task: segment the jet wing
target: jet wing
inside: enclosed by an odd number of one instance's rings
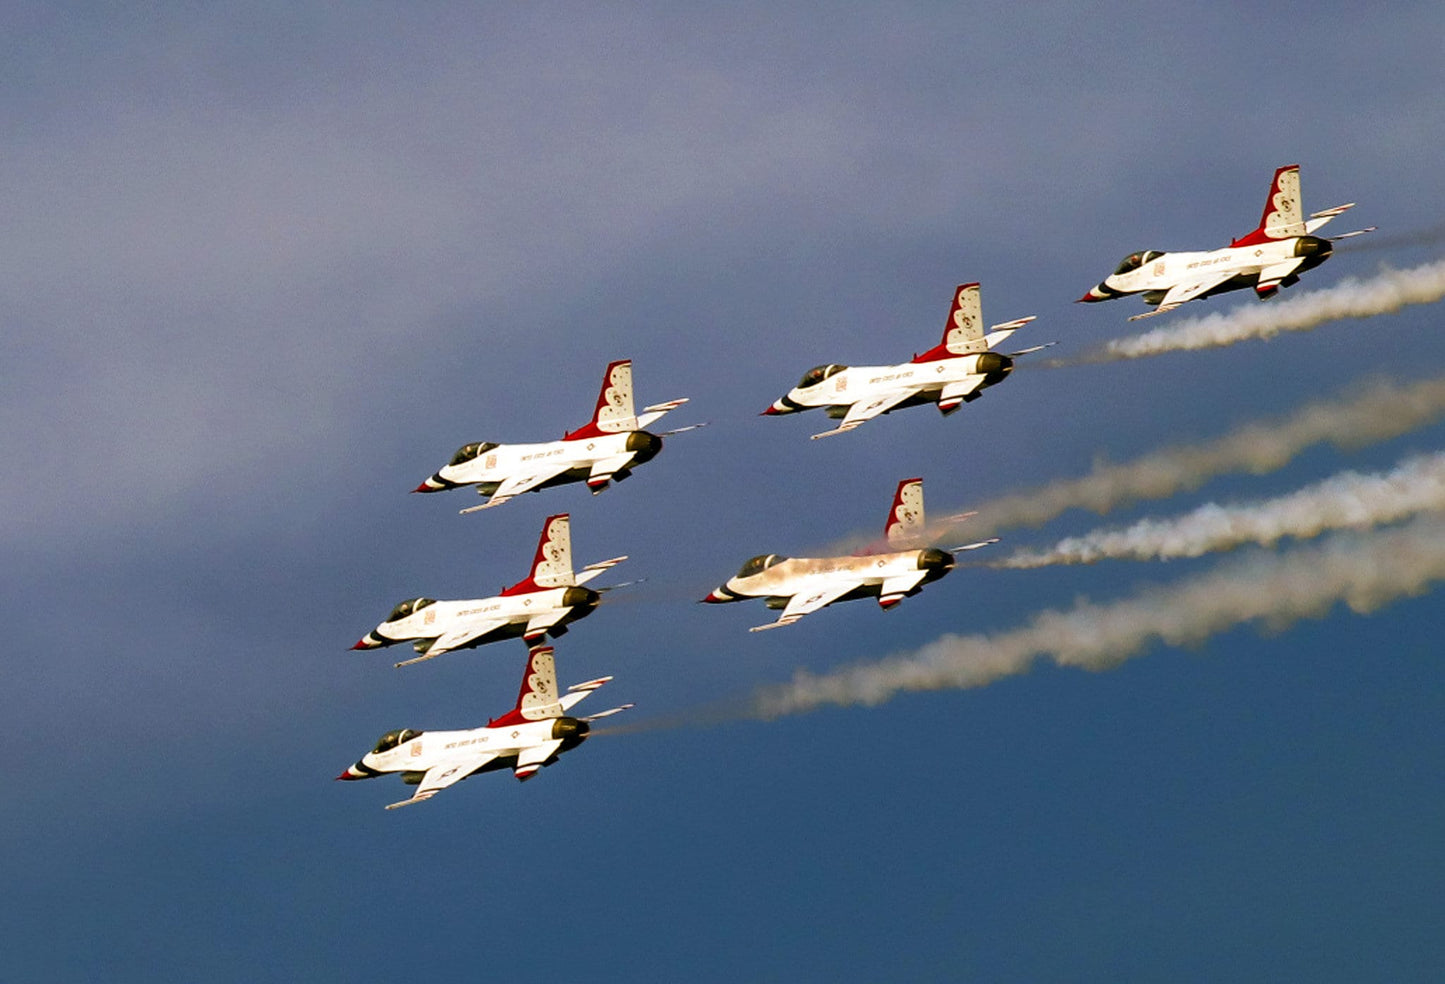
[[[807,615],[822,608],[863,584],[862,579],[851,578],[846,580],[836,581],[812,592],[798,593],[792,597],[776,622],[750,628],[753,632],[766,630],[789,625]]]
[[[508,619],[501,618],[469,623],[463,627],[446,632],[428,647],[425,653],[413,658],[396,663],[395,667],[410,665],[427,660],[462,647],[496,629],[508,624]]]
[[[567,471],[572,467],[572,463],[564,461],[548,465],[540,470],[511,476],[502,482],[486,503],[460,510],[464,514],[497,506],[511,498],[532,490]]]
[[[440,791],[472,774],[497,757],[496,753],[482,752],[460,761],[435,766],[426,772],[412,797],[389,805],[385,809],[392,809],[416,803],[430,798]]]
[[[517,762],[514,768],[514,773],[519,780],[524,780],[529,778],[537,772],[560,748],[563,740],[558,739],[548,741],[523,749],[519,752]]]
[[[838,427],[834,430],[812,435],[813,440],[846,432],[885,412],[916,393],[918,389],[910,387],[891,391],[884,394],[854,403]]]
[[[1239,270],[1231,269],[1212,273],[1200,279],[1179,283],[1170,288],[1155,310],[1130,317],[1130,321],[1138,320],[1167,312],[1203,294],[1225,282],[1235,275]]]

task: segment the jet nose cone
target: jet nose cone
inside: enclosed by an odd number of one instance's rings
[[[368,650],[375,647],[375,643],[371,642],[368,637],[364,637],[358,641],[349,649],[354,650]]]
[[[358,780],[366,777],[354,766],[349,766],[344,772],[335,777],[335,781],[343,781]]]
[[[699,602],[704,603],[723,603],[732,600],[724,593],[724,589],[719,588],[712,591]]]

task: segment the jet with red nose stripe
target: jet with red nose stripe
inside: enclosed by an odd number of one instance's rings
[[[1005,355],[992,350],[1024,325],[1036,319],[1032,316],[992,326],[986,334],[983,329],[979,283],[958,285],[940,344],[902,364],[877,366],[819,365],[805,374],[797,386],[763,412],[767,415],[782,415],[826,406],[829,417],[842,420],[837,428],[811,436],[815,439],[845,433],[882,414],[904,407],[934,404],[945,416],[982,395],[982,390],[1003,380],[1012,371],[1015,358],[1048,347],[1044,344]]]
[[[587,717],[570,716],[570,708],[612,679],[606,676],[570,687],[565,694],[558,694],[554,650],[549,645],[531,648],[515,708],[481,728],[456,731],[425,731],[398,729],[385,733],[373,749],[335,778],[339,780],[358,780],[400,772],[404,783],[418,787],[412,797],[386,806],[390,809],[421,802],[470,775],[510,768],[518,780],[525,781],[588,738],[591,722],[634,706],[628,703]]]
[[[1312,234],[1337,216],[1355,206],[1353,202],[1304,216],[1301,207],[1299,165],[1287,165],[1276,170],[1259,226],[1246,236],[1232,240],[1230,246],[1209,251],[1183,252],[1140,251],[1129,254],[1110,276],[1077,300],[1081,302],[1097,302],[1139,293],[1147,304],[1158,305],[1154,310],[1130,317],[1131,321],[1166,313],[1188,301],[1251,287],[1262,301],[1275,295],[1280,289],[1297,284],[1300,274],[1320,265],[1332,255],[1332,242],[1374,231],[1374,226],[1326,239]]]
[[[447,652],[511,638],[521,638],[530,645],[564,634],[570,623],[590,615],[600,602],[600,593],[582,585],[628,558],[624,556],[593,563],[577,573],[573,573],[569,515],[563,513],[546,519],[529,578],[503,590],[498,596],[473,600],[439,601],[421,596],[398,603],[387,619],[351,647],[358,650],[370,650],[410,641],[418,656],[394,664],[399,667],[431,659]]]
[[[597,495],[615,481],[625,480],[636,466],[655,458],[663,446],[663,438],[701,425],[655,434],[644,429],[670,411],[689,401],[685,398],[645,407],[641,415],[634,413],[631,360],[619,360],[608,365],[592,419],[582,427],[566,433],[560,441],[530,444],[469,443],[458,450],[449,463],[412,491],[426,494],[473,484],[487,502],[460,510],[463,514],[497,506],[518,495],[564,484],[583,482]]]
[[[725,603],[765,597],[768,609],[782,609],[777,621],[749,629],[754,632],[785,626],[834,602],[875,596],[883,610],[890,610],[904,598],[918,593],[925,584],[943,578],[955,565],[954,553],[979,548],[998,541],[996,537],[944,551],[926,545],[922,479],[914,478],[899,482],[885,528],[884,541],[847,556],[816,559],[791,558],[776,554],[759,555],[746,562],[737,575],[702,599],[706,603]]]

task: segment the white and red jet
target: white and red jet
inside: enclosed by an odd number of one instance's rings
[[[419,493],[435,492],[473,484],[481,496],[490,496],[484,504],[460,510],[463,514],[496,506],[515,496],[558,485],[584,481],[595,495],[612,483],[629,477],[633,468],[654,458],[662,448],[662,438],[691,428],[684,428],[655,435],[644,429],[668,412],[689,401],[684,398],[646,407],[640,416],[634,412],[631,360],[619,360],[608,365],[594,413],[589,423],[554,442],[530,444],[469,443],[458,450],[448,464],[412,491]]]
[[[400,772],[405,783],[418,787],[411,798],[386,806],[390,809],[422,801],[472,774],[511,768],[518,780],[527,780],[543,767],[554,763],[560,754],[581,744],[589,735],[591,722],[634,706],[627,704],[586,717],[569,716],[569,709],[612,678],[605,677],[572,686],[565,694],[558,694],[554,654],[551,646],[536,646],[530,651],[516,706],[511,711],[480,728],[456,731],[392,730],[383,735],[374,749],[335,778],[339,780],[356,780]]]
[[[530,645],[564,634],[569,623],[590,615],[600,602],[599,593],[582,585],[628,558],[624,556],[593,563],[574,575],[572,564],[569,514],[560,514],[546,519],[529,577],[503,590],[498,596],[474,600],[442,601],[421,597],[398,603],[388,618],[355,644],[352,649],[369,650],[411,640],[418,656],[395,664],[399,667],[427,660],[447,652],[520,636]]]
[[[1038,346],[1006,355],[991,350],[1035,318],[1031,316],[993,326],[984,333],[978,283],[958,285],[940,344],[903,364],[879,366],[849,366],[834,364],[817,366],[804,375],[797,386],[762,413],[780,415],[826,406],[829,417],[842,420],[838,428],[811,436],[815,439],[848,432],[876,416],[904,407],[934,403],[945,416],[980,396],[984,388],[998,383],[1012,371],[1014,358],[1048,346]]]
[[[1322,226],[1355,205],[1350,203],[1303,216],[1298,165],[1289,165],[1277,169],[1258,228],[1224,248],[1200,252],[1138,251],[1127,256],[1112,274],[1078,300],[1082,302],[1094,302],[1140,293],[1146,303],[1158,305],[1153,311],[1131,317],[1130,321],[1165,313],[1189,301],[1239,289],[1252,288],[1260,299],[1266,299],[1299,281],[1298,275],[1323,263],[1332,254],[1332,242],[1373,231],[1372,227],[1326,239],[1312,235]]]
[[[893,608],[904,598],[918,593],[924,584],[944,577],[955,565],[954,552],[976,549],[998,541],[994,538],[947,550],[926,546],[923,494],[921,477],[899,482],[886,525],[883,543],[866,547],[852,555],[819,559],[791,558],[775,554],[756,556],[743,565],[738,574],[701,600],[710,603],[725,603],[763,597],[768,608],[783,610],[777,621],[749,629],[758,632],[787,625],[834,602],[874,596],[885,611]]]

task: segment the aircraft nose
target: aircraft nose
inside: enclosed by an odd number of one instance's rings
[[[380,644],[376,642],[369,636],[362,638],[351,647],[352,650],[368,650],[373,648],[377,648]]]
[[[413,489],[413,493],[426,493],[440,491],[447,487],[441,479],[439,475],[434,475],[423,482]]]
[[[725,603],[734,600],[727,592],[725,588],[720,587],[710,592],[706,597],[700,599],[701,603]]]
[[[1102,301],[1108,299],[1108,295],[1102,291],[1099,286],[1094,286],[1080,298],[1076,299],[1076,303],[1084,302],[1085,303]]]
[[[344,772],[335,777],[335,781],[344,781],[359,780],[368,777],[363,773],[354,765],[347,768]]]

